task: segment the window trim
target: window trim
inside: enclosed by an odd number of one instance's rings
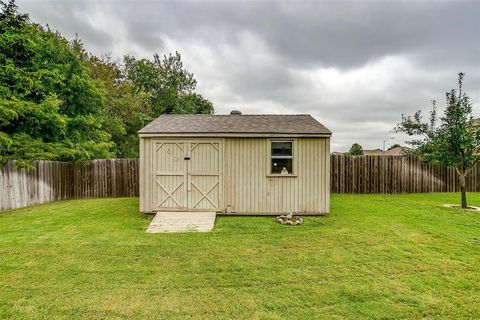
[[[271,139],[269,140],[268,149],[269,158],[268,161],[269,161],[267,177],[296,177],[295,162],[295,139]],[[292,161],[292,171],[287,174],[275,173],[272,172],[273,169],[272,162],[273,159],[291,159]],[[272,143],[274,143],[275,142],[286,142],[291,143],[291,149],[292,151],[291,156],[273,156],[272,153]]]

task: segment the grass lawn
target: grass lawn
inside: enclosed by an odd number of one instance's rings
[[[480,213],[444,208],[440,204],[459,201],[459,194],[417,194],[413,195],[333,195],[331,215],[324,217],[307,217],[303,226],[294,227],[277,224],[272,217],[218,217],[213,233],[147,234],[145,230],[151,218],[138,212],[138,199],[132,198],[64,201],[17,210],[0,214],[0,319],[128,319],[256,319],[427,318],[480,318]],[[469,194],[470,205],[480,205],[480,194]]]

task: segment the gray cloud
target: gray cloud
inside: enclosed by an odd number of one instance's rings
[[[194,72],[199,83],[198,90],[215,104],[217,112],[224,113],[235,107],[251,113],[310,113],[334,131],[333,150],[346,150],[354,142],[360,142],[366,148],[380,147],[383,139],[393,135],[389,132],[403,113],[410,113],[422,106],[428,108],[430,99],[437,99],[442,107],[444,92],[455,86],[457,72],[466,71],[466,88],[475,104],[475,112],[480,102],[480,42],[478,36],[480,29],[480,1],[368,1],[294,2],[262,1],[235,2],[171,1],[108,1],[103,2],[85,1],[66,2],[56,1],[35,2],[23,0],[19,2],[20,9],[30,14],[33,20],[59,30],[68,38],[78,33],[90,51],[99,54],[110,52],[119,58],[128,53],[140,56],[151,56],[154,52],[167,53],[176,50],[181,52],[188,68]],[[399,137],[393,142],[402,142],[405,137]]]
[[[284,57],[288,62],[309,67],[320,64],[326,67],[339,67],[346,68],[357,67],[386,55],[410,53],[425,62],[440,61],[442,64],[460,59],[472,62],[480,53],[480,45],[476,32],[479,26],[477,20],[480,9],[480,2],[472,1],[443,2],[423,1],[382,2],[378,1],[296,2],[180,2],[168,1],[159,3],[136,4],[145,10],[138,10],[143,18],[133,15],[131,6],[115,6],[115,10],[126,24],[143,26],[140,31],[159,32],[171,37],[183,39],[201,39],[206,42],[214,43],[218,40],[235,44],[239,33],[245,31],[249,31],[259,36],[280,56]],[[463,49],[452,51],[452,47]]]

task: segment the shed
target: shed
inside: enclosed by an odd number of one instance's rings
[[[275,215],[292,211],[301,214],[320,214],[329,212],[330,202],[330,131],[310,115],[245,115],[233,112],[229,115],[162,115],[139,131],[140,143],[140,211],[145,212],[170,211],[213,211],[229,214]]]

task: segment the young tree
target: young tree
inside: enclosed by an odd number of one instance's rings
[[[430,114],[430,118],[428,122],[423,122],[420,110],[410,116],[402,115],[402,122],[394,129],[398,132],[403,132],[411,136],[416,136],[417,138],[408,142],[414,149],[412,153],[419,156],[424,162],[437,163],[443,163],[450,167],[455,168],[459,178],[462,208],[467,208],[467,202],[465,186],[465,177],[480,159],[480,155],[478,152],[480,144],[480,131],[474,125],[472,114],[472,105],[469,98],[463,91],[463,85],[464,73],[458,73],[458,90],[453,89],[446,93],[446,107],[444,116],[440,118],[440,124],[437,120],[436,104],[433,100],[433,108]]]
[[[351,155],[355,156],[359,155],[363,155],[363,149],[361,145],[357,143],[354,143],[351,147],[348,153],[348,155]]]

